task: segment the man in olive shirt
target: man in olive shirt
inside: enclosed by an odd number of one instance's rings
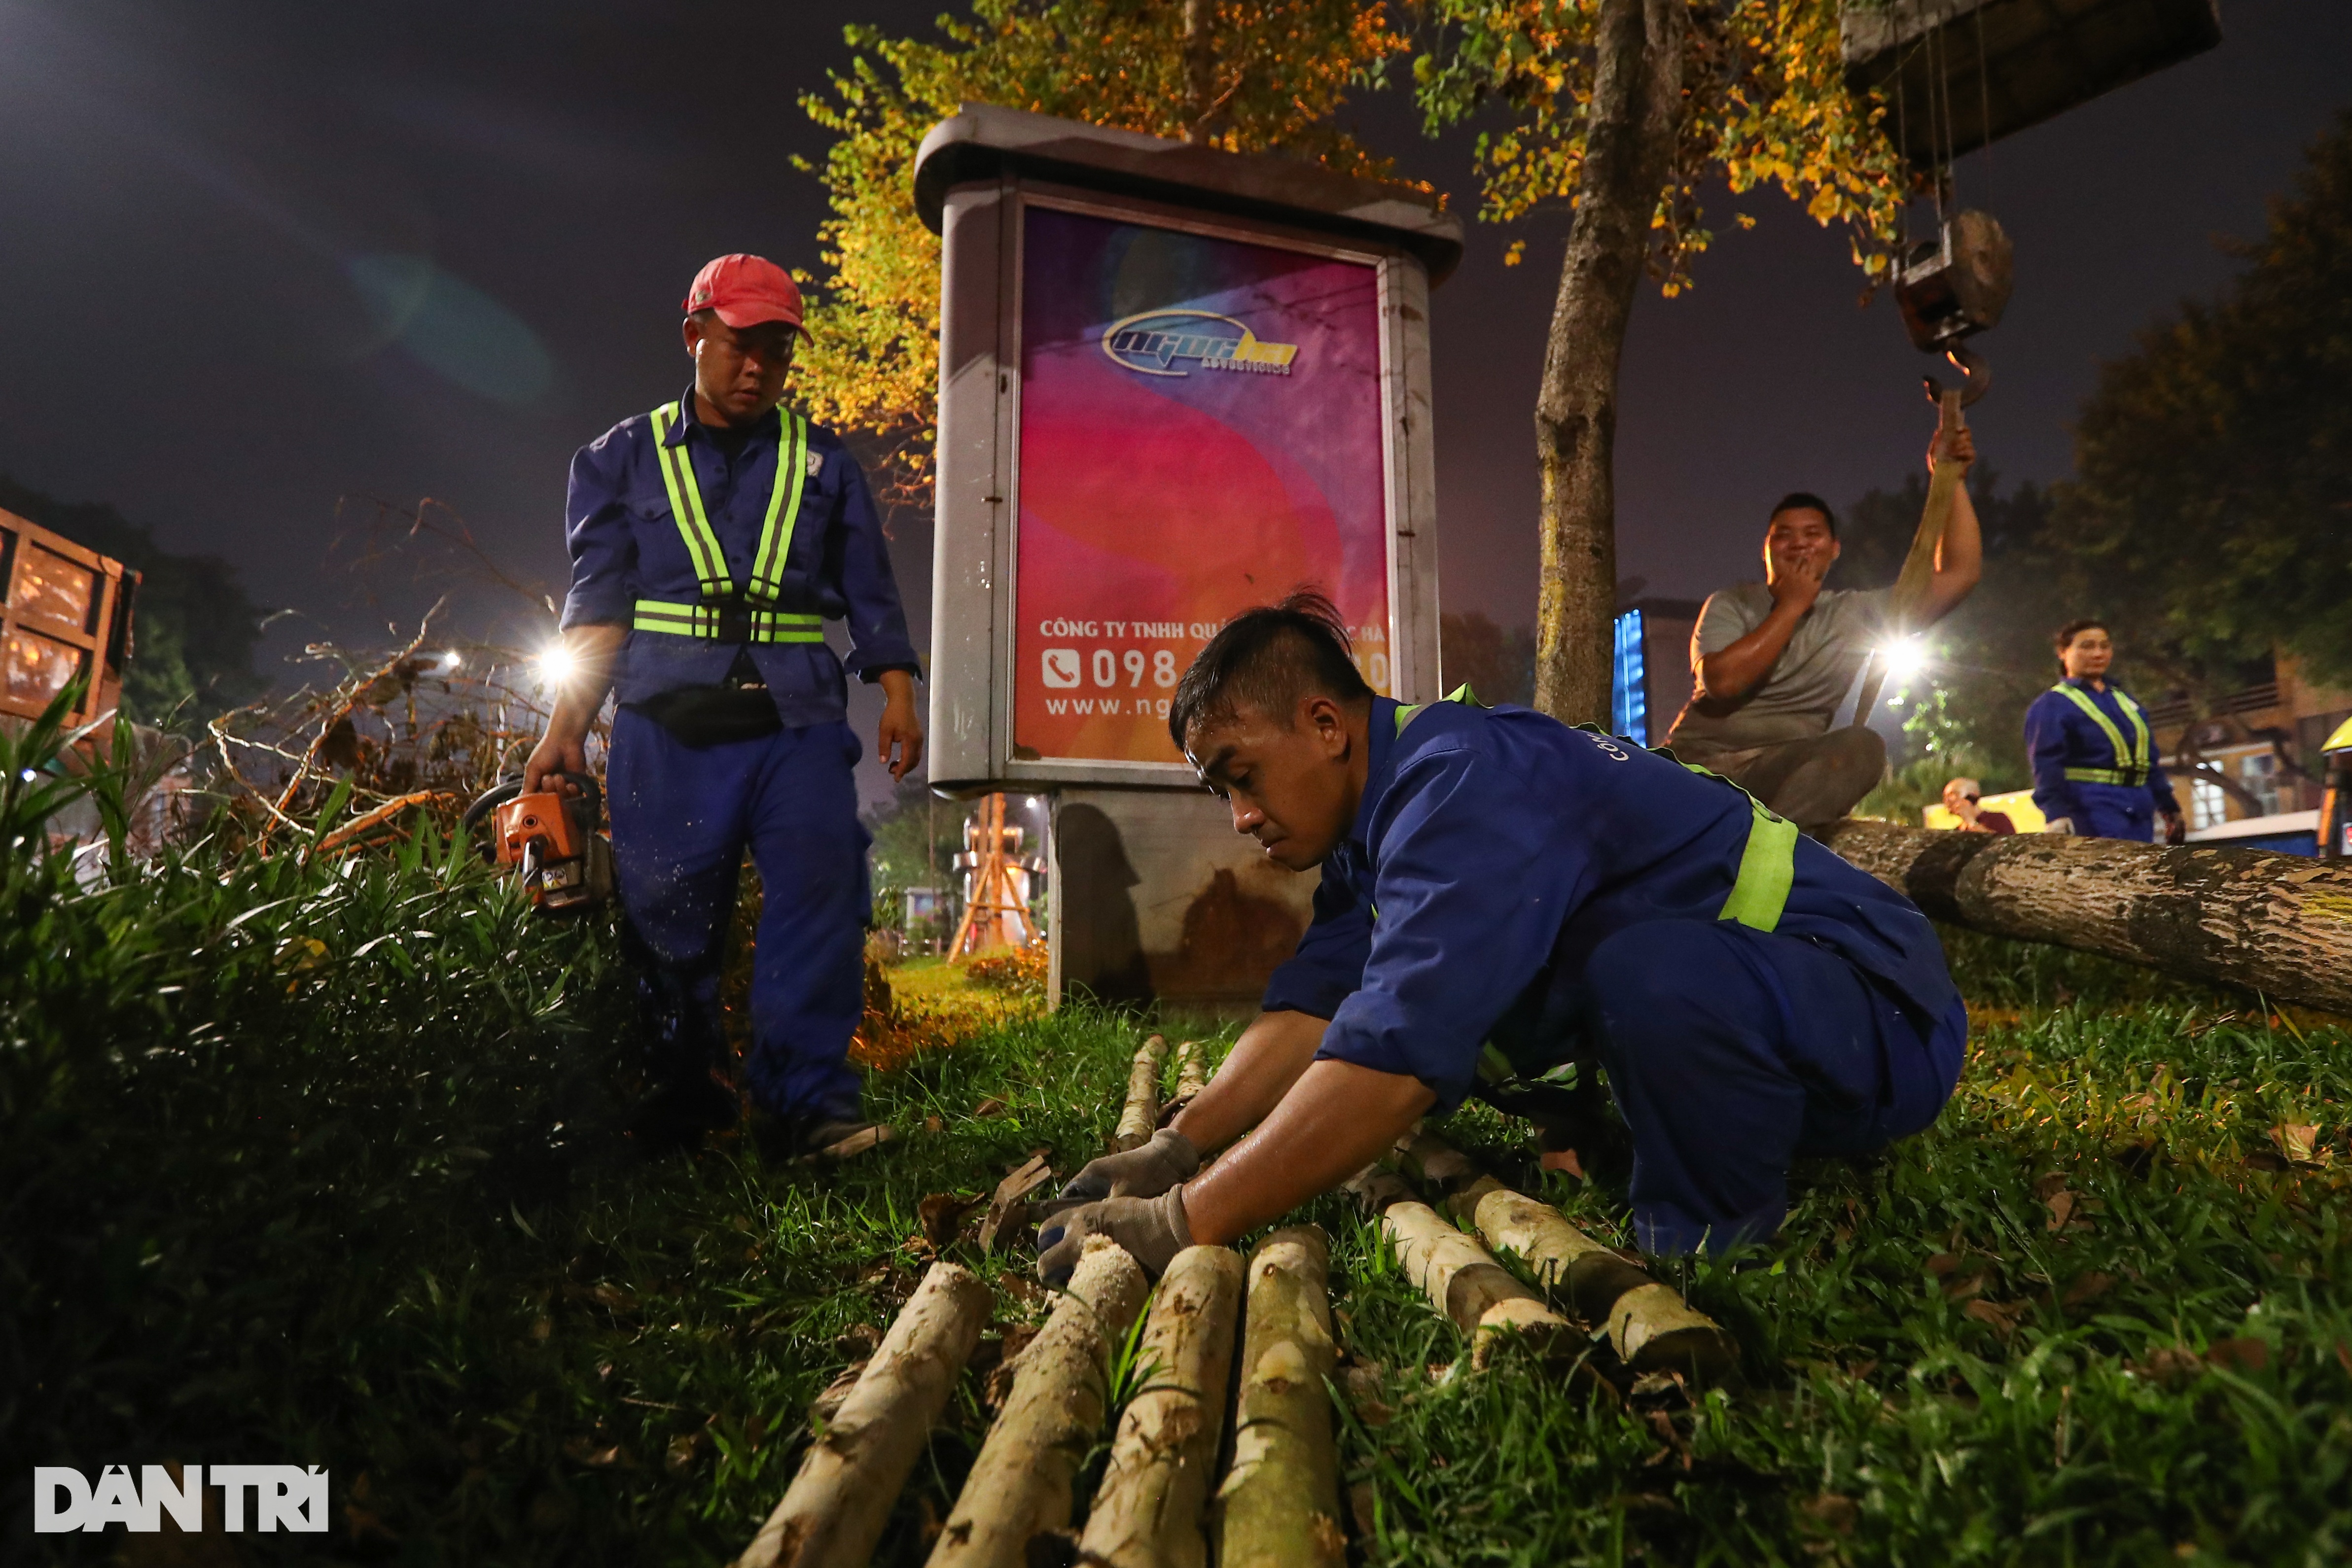
[[[1695,692],[1666,740],[1677,758],[1730,778],[1776,812],[1809,828],[1840,819],[1877,783],[1885,768],[1885,744],[1857,714],[1854,724],[1832,731],[1830,725],[1869,653],[1887,637],[1890,590],[1852,591],[1824,589],[1823,579],[1841,551],[1833,513],[1817,496],[1800,492],[1783,497],[1771,513],[1763,549],[1767,580],[1719,591],[1707,599],[1692,638]],[[1981,573],[1979,523],[1963,481],[1939,549],[1927,598],[1916,619],[1920,628],[1939,619],[1967,597]],[[1969,433],[1963,428],[1938,436],[1927,460],[1958,462],[1964,476],[1975,455]]]

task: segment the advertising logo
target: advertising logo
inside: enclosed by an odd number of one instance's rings
[[[101,1532],[115,1523],[134,1533],[160,1531],[162,1515],[168,1511],[183,1532],[202,1532],[204,1491],[207,1484],[222,1490],[222,1527],[230,1533],[246,1531],[249,1496],[255,1526],[259,1531],[322,1532],[328,1531],[329,1474],[322,1468],[285,1465],[242,1465],[187,1466],[176,1480],[166,1467],[147,1464],[135,1482],[127,1465],[106,1466],[95,1485],[76,1468],[34,1467],[34,1532]]]
[[[1103,334],[1102,350],[1115,363],[1149,375],[1183,377],[1191,371],[1174,367],[1179,361],[1197,361],[1201,370],[1287,375],[1298,350],[1296,344],[1261,342],[1240,320],[1210,312],[1171,308],[1137,314],[1112,324]]]

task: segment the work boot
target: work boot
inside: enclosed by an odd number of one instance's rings
[[[857,1114],[839,1115],[818,1113],[780,1116],[754,1111],[753,1135],[765,1157],[778,1163],[802,1165],[838,1162],[864,1153],[896,1137],[894,1129]]]

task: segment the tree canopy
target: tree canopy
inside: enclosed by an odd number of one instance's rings
[[[1712,240],[1698,197],[1703,183],[1719,175],[1735,193],[1774,183],[1817,222],[1848,228],[1856,262],[1873,279],[1885,276],[1898,240],[1907,180],[1899,153],[1877,127],[1885,107],[1850,93],[1843,81],[1838,0],[1691,0],[1683,34],[1682,111],[1668,179],[1656,196],[1654,270],[1669,296],[1689,283],[1688,261]],[[1419,100],[1433,131],[1498,105],[1506,124],[1479,133],[1475,158],[1483,182],[1482,218],[1505,223],[1576,198],[1585,172],[1601,0],[1432,0],[1427,9],[1439,29],[1437,46],[1413,62]],[[1517,241],[1507,259],[1517,261],[1526,242]]]
[[[2187,303],[2142,335],[2137,351],[2105,367],[2076,428],[2076,481],[2062,489],[2053,542],[2076,567],[2084,591],[2084,611],[2159,630],[2190,664],[2229,667],[2279,649],[2298,656],[2313,679],[2352,686],[2352,110],[2311,147],[2293,195],[2273,202],[2265,235],[2242,248],[2248,266],[2215,301]]]
[[[964,101],[983,101],[1243,152],[1279,150],[1352,173],[1382,174],[1387,167],[1328,121],[1351,90],[1376,83],[1386,60],[1407,47],[1378,0],[1188,0],[1181,5],[1132,0],[975,0],[968,17],[942,16],[937,40],[896,39],[869,26],[845,29],[857,57],[824,94],[803,99],[804,110],[837,137],[817,172],[828,190],[830,214],[819,230],[826,275],[818,280],[809,322],[814,340],[797,371],[795,397],[810,417],[879,442],[879,476],[889,499],[916,501],[929,490],[936,402],[940,243],[911,209],[912,161],[924,133]]]

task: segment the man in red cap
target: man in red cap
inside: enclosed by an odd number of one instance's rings
[[[683,339],[695,375],[684,395],[618,424],[574,455],[565,513],[572,580],[561,622],[569,672],[545,733],[524,768],[527,790],[554,773],[585,771],[584,741],[608,692],[617,698],[605,783],[627,939],[642,962],[651,1090],[632,1118],[632,1134],[647,1149],[684,1145],[736,1123],[740,1103],[725,1078],[719,984],[743,854],[751,853],[763,894],[751,997],[751,1041],[744,1073],[764,1143],[793,1155],[825,1154],[869,1131],[845,1052],[863,1009],[862,940],[870,896],[852,770],[862,747],[845,722],[845,670],[886,691],[876,754],[898,779],[919,764],[925,738],[913,703],[918,663],[866,478],[838,436],[780,405],[797,340],[806,336],[800,292],[784,270],[758,256],[730,254],[704,267],[684,299]],[[845,621],[851,651],[845,662],[825,643],[824,620]]]

